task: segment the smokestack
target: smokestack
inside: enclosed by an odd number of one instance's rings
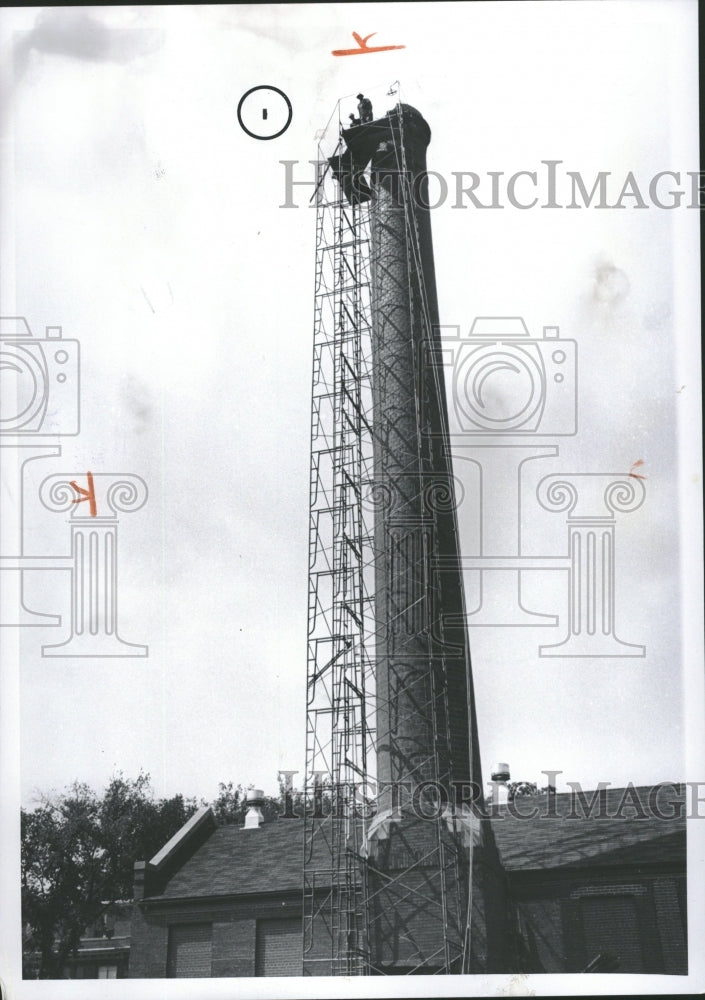
[[[437,301],[426,172],[426,152],[431,130],[419,112],[405,104],[387,115],[388,135],[383,135],[371,159],[371,225],[372,339],[375,442],[374,475],[387,502],[378,507],[375,520],[377,645],[376,660],[378,779],[386,786],[410,782],[411,793],[424,782],[481,781],[475,736],[474,709],[469,689],[470,667],[464,624],[457,624],[463,613],[462,584],[455,522],[453,483],[446,429],[446,400],[440,358]],[[402,146],[410,184],[404,189],[398,152]],[[391,792],[383,793],[380,809],[391,806]],[[447,563],[442,573],[434,566],[443,560]],[[418,240],[409,237],[409,226],[418,233]]]
[[[501,909],[501,890],[496,893],[495,915],[489,914],[483,898],[491,884],[496,857],[482,851],[493,846],[486,824],[460,813],[467,827],[458,841],[454,795],[458,786],[483,788],[467,636],[443,373],[425,155],[432,133],[419,111],[403,103],[374,124],[376,144],[371,157],[370,200],[374,456],[374,478],[385,501],[376,507],[374,531],[375,561],[376,671],[378,811],[369,831],[372,862],[383,875],[374,883],[374,965],[388,972],[494,971],[497,937],[487,925]],[[472,883],[471,954],[466,932]]]
[[[472,816],[473,787],[481,797],[482,782],[457,528],[430,219],[426,154],[432,132],[421,114],[409,105],[399,104],[382,118],[342,131],[348,148],[328,161],[351,204],[369,202],[373,441],[374,517],[375,695],[378,797],[376,813],[365,834],[370,893],[370,964],[376,974],[491,972],[506,970],[506,904],[503,876],[487,819]],[[370,164],[369,188],[360,174]]]

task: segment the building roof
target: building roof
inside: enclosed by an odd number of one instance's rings
[[[302,886],[303,846],[303,821],[288,819],[263,824],[259,829],[246,830],[236,825],[218,826],[208,839],[170,879],[163,893],[164,898],[257,893],[272,891],[300,891]]]
[[[554,871],[558,869],[637,864],[685,864],[685,816],[662,819],[649,808],[650,787],[633,789],[644,818],[634,816],[638,809],[626,802],[620,811],[625,789],[607,789],[603,810],[608,818],[597,818],[597,803],[590,814],[570,794],[528,796],[515,800],[513,811],[534,816],[529,819],[515,818],[509,806],[498,806],[491,825],[503,865],[509,872]],[[166,900],[232,895],[297,892],[302,889],[304,823],[300,820],[283,819],[249,830],[233,825],[216,827],[175,870],[156,899]],[[658,795],[657,806],[667,817],[671,811],[668,802],[683,802],[683,791],[675,792],[667,785]],[[550,809],[557,813],[557,818],[546,817]],[[586,792],[588,802],[593,793]]]
[[[537,816],[531,820],[514,817],[507,806],[498,807],[498,815],[491,823],[503,865],[507,871],[520,871],[618,865],[633,863],[685,863],[685,815],[659,819],[658,812],[667,817],[674,811],[669,802],[679,803],[683,813],[684,797],[682,787],[676,793],[671,785],[665,785],[650,806],[651,787],[639,787],[628,790],[625,799],[625,789],[606,789],[602,809],[596,801],[592,808],[581,805],[580,799],[568,793],[552,796],[552,804],[546,795],[521,797],[513,802],[514,812]],[[593,793],[586,791],[585,796],[589,804]],[[547,815],[549,811],[558,813],[558,819]],[[598,819],[600,811],[608,817]],[[640,805],[632,805],[634,798]]]

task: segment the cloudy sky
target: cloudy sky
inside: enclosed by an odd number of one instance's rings
[[[645,657],[541,658],[538,646],[560,642],[567,628],[567,576],[561,571],[524,574],[522,599],[533,611],[560,616],[558,627],[471,627],[470,634],[485,777],[496,760],[508,761],[515,778],[536,779],[543,768],[561,770],[569,781],[639,783],[685,777],[686,672],[683,649],[683,494],[697,489],[698,457],[682,435],[698,419],[697,316],[692,314],[698,224],[684,172],[697,170],[695,5],[670,1],[648,3],[333,5],[3,10],[2,315],[25,315],[36,337],[50,324],[81,343],[81,434],[61,441],[62,455],[28,465],[25,481],[25,552],[36,555],[68,554],[67,516],[45,511],[36,500],[39,483],[52,472],[134,472],[149,484],[149,503],[120,520],[119,628],[123,639],[149,645],[149,658],[42,659],[41,645],[66,638],[64,629],[22,629],[3,629],[5,694],[19,710],[19,729],[6,738],[23,805],[78,778],[102,787],[116,770],[150,772],[157,793],[214,797],[219,781],[252,782],[274,792],[278,769],[302,769],[305,714],[308,462],[315,222],[307,187],[296,190],[297,209],[284,209],[284,160],[298,160],[296,179],[310,179],[316,139],[341,99],[344,118],[362,89],[384,113],[393,81],[432,126],[429,167],[449,179],[452,195],[432,214],[441,321],[466,335],[475,316],[522,316],[535,340],[549,324],[578,344],[578,434],[538,441],[558,451],[523,466],[519,525],[525,555],[567,555],[566,516],[542,511],[535,500],[538,481],[550,473],[628,473],[639,459],[647,498],[637,511],[617,516],[615,585],[617,636],[647,648]],[[489,172],[539,171],[550,158],[593,183],[598,171],[610,171],[610,203],[632,170],[650,207],[601,210],[516,209],[454,208],[452,172],[475,171],[481,200],[491,195]],[[285,91],[293,107],[292,125],[279,139],[258,142],[240,129],[235,111],[244,92],[263,83]],[[453,458],[469,499],[459,515],[464,554],[478,554],[477,473],[460,438]],[[25,597],[32,610],[68,616],[68,573],[30,573]],[[678,210],[658,209],[648,199],[649,180],[660,170],[681,171],[685,196]],[[333,58],[330,50],[352,44],[352,30],[405,49],[361,58]],[[507,494],[490,499],[510,538],[517,533],[516,505]],[[477,576],[467,573],[468,605],[477,597]]]

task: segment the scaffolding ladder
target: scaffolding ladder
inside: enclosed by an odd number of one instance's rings
[[[307,708],[304,819],[303,975],[363,975],[370,972],[365,859],[360,855],[363,833],[360,794],[368,777],[372,730],[368,723],[367,702],[372,675],[373,638],[369,613],[373,599],[370,515],[365,508],[365,483],[371,480],[370,300],[368,252],[369,218],[366,204],[349,204],[330,173],[322,141],[318,158],[311,441]]]

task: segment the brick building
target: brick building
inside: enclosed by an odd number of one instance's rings
[[[523,950],[522,972],[579,972],[600,955],[619,959],[615,971],[629,973],[687,974],[686,843],[683,787],[666,784],[657,791],[650,789],[607,789],[591,813],[571,794],[515,800],[514,811],[536,817],[526,820],[514,818],[504,806],[492,825],[510,886]]]
[[[131,943],[132,902],[118,902],[111,904],[97,924],[87,929],[87,933],[82,937],[78,951],[67,967],[65,974],[66,978],[77,979],[118,979],[127,978]]]
[[[597,959],[596,971],[687,974],[686,887],[686,847],[683,787],[665,784],[654,789],[609,789],[591,804],[569,794],[524,797],[492,809],[492,826],[506,878],[520,958],[510,972],[580,972]],[[250,976],[302,975],[302,876],[303,821],[284,819],[247,828],[216,825],[211,809],[203,809],[149,862],[137,862],[129,977]]]
[[[85,929],[75,954],[69,959],[64,967],[61,979],[122,979],[128,977],[131,939],[130,939],[133,905],[132,901],[116,901],[108,904],[102,916],[93,924]],[[40,957],[38,951],[25,956],[26,967],[25,978],[35,978],[39,975]]]

